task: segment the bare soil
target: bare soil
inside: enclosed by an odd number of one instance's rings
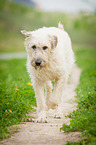
[[[63,123],[70,124],[70,118],[66,117],[64,117],[74,110],[76,110],[76,108],[77,104],[75,103],[76,97],[75,99],[76,94],[75,90],[79,82],[80,74],[81,71],[80,70],[77,66],[75,66],[70,82],[67,86],[64,92],[63,109],[63,118],[61,119],[55,119],[54,120],[53,115],[55,111],[56,110],[51,110],[51,109],[47,112],[48,116],[48,123],[43,123],[27,122],[24,124],[16,126],[19,127],[19,131],[18,133],[14,133],[11,137],[11,138],[6,139],[2,141],[1,142],[0,144],[5,145],[41,145],[45,144],[50,145],[50,144],[55,145],[62,145],[66,144],[67,141],[71,141],[78,142],[76,141],[80,140],[81,134],[82,133],[78,132],[65,133],[62,131],[60,131],[60,127],[61,128]],[[36,111],[34,114],[33,112],[28,115],[30,115],[36,117]]]

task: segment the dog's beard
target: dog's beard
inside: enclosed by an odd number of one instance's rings
[[[43,67],[41,66],[36,66],[35,64],[35,69],[38,70],[39,70]]]

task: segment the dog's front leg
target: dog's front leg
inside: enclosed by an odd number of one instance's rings
[[[56,113],[54,115],[55,118],[61,118],[62,116],[62,108],[61,103],[62,105],[62,99],[61,101],[63,94],[64,88],[66,84],[66,78],[65,80],[62,76],[62,78],[59,78],[59,79],[55,81],[54,90],[52,99],[50,101],[50,106],[52,109],[56,109]]]
[[[47,109],[51,108],[50,107],[49,104],[50,102],[49,101],[51,97],[52,93],[52,85],[51,81],[48,81],[46,84],[46,101]]]
[[[46,123],[47,122],[46,113],[46,107],[44,93],[44,84],[39,82],[40,83],[36,82],[38,83],[35,83],[35,88],[34,86],[35,90],[35,94],[37,102],[37,105],[38,117],[36,122],[41,122]]]

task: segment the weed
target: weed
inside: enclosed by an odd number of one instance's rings
[[[0,71],[0,95],[0,110],[0,127],[1,139],[5,138],[11,135],[10,134],[8,131],[8,127],[13,125],[14,124],[19,124],[20,122],[31,121],[32,121],[32,117],[29,117],[25,115],[32,109],[32,105],[35,106],[36,106],[36,100],[34,96],[35,96],[34,91],[32,87],[29,82],[31,81],[30,80],[27,73],[25,64],[26,62],[26,60],[20,59],[21,60],[16,60],[2,61],[0,62],[1,66]],[[29,86],[28,84],[29,83]],[[33,110],[34,112],[34,109]]]
[[[63,125],[61,129],[65,131],[66,132],[78,131],[82,132],[82,141],[78,142],[77,144],[81,145],[82,144],[86,144],[95,145],[96,143],[96,103],[95,105],[96,99],[96,60],[95,58],[96,54],[96,50],[84,50],[84,49],[76,52],[78,55],[78,59],[77,61],[79,66],[82,67],[82,71],[80,79],[80,83],[77,88],[76,90],[77,94],[77,102],[78,104],[77,109],[78,110],[74,111],[68,115],[73,120],[70,120],[70,125],[64,124]],[[74,144],[76,144],[77,143],[68,142],[67,145]],[[89,56],[90,54],[90,58]],[[81,59],[82,57],[82,61]]]

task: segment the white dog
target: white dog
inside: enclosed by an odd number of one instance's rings
[[[37,100],[37,105],[38,115],[37,122],[47,122],[46,111],[48,108],[55,109],[57,106],[57,110],[56,113],[54,117],[62,117],[62,113],[60,109],[59,110],[63,94],[64,87],[68,80],[69,74],[71,73],[72,67],[74,63],[74,56],[71,45],[71,41],[67,33],[67,32],[64,31],[63,26],[60,22],[57,27],[59,28],[52,27],[48,28],[44,27],[39,29],[35,31],[29,31],[23,30],[20,32],[27,36],[25,40],[25,44],[27,53],[27,68],[30,75],[33,86],[35,91],[35,95]],[[55,82],[54,88],[54,92],[52,94],[52,86],[51,81]]]

